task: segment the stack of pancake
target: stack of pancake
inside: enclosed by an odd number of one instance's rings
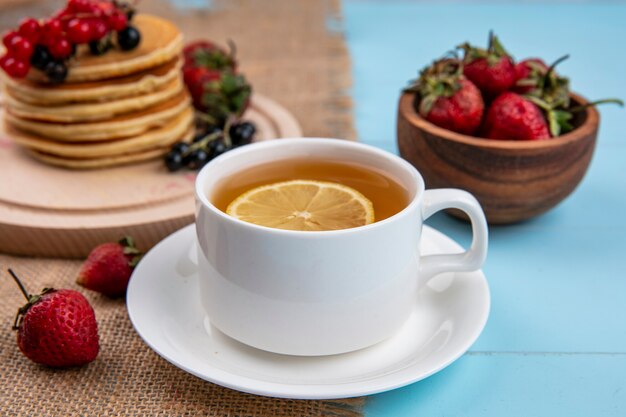
[[[5,114],[5,129],[8,136],[39,160],[62,167],[78,169],[98,168],[142,161],[163,155],[172,143],[191,138],[193,126],[193,110],[181,76],[182,36],[176,27],[168,21],[150,15],[137,15],[132,21],[141,33],[142,41],[136,49],[126,53],[116,48],[100,56],[91,55],[86,47],[81,46],[70,65],[67,80],[57,85],[49,84],[42,73],[32,70],[26,79],[18,80],[3,75]]]

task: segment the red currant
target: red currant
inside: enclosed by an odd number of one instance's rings
[[[51,54],[54,58],[60,59],[64,59],[70,56],[72,52],[72,45],[67,38],[61,38],[54,41],[49,44],[49,50]]]
[[[17,60],[14,67],[12,76],[16,78],[25,78],[28,73],[30,69],[30,62],[26,61]]]
[[[10,31],[6,33],[5,33],[2,39],[4,45],[8,50],[11,46],[14,38],[20,35],[15,31]]]
[[[38,42],[40,35],[40,25],[38,21],[32,18],[27,19],[23,20],[19,27],[19,33],[20,35],[34,43]]]
[[[47,21],[44,25],[42,31],[43,36],[44,40],[54,39],[62,36],[63,30],[63,26],[61,20],[57,19],[53,19]]]
[[[94,13],[98,16],[99,15],[108,15],[114,12],[116,9],[113,3],[111,2],[98,2],[100,3],[96,3],[96,7],[101,13],[102,14]]]
[[[108,18],[108,24],[111,29],[115,31],[120,31],[124,29],[127,25],[127,19],[126,15],[118,11],[114,11]]]
[[[91,13],[96,9],[95,4],[88,0],[69,0],[67,4],[67,9],[76,13]]]
[[[4,55],[0,60],[0,67],[10,76],[14,78],[21,78],[25,77],[28,72],[30,68],[29,64],[23,61],[17,60],[14,56],[8,55]]]
[[[7,69],[10,58],[11,59],[15,60],[7,54],[4,54],[0,59],[0,68],[1,68],[6,72],[8,73]]]
[[[82,19],[75,18],[70,20],[67,27],[67,30],[70,41],[76,44],[80,44],[89,42],[91,38],[91,27],[88,22]]]
[[[92,11],[93,18],[94,17],[100,19],[105,17],[105,13],[104,12],[101,8],[97,7]]]
[[[70,17],[74,17],[76,13],[72,11],[67,8],[57,11],[52,17],[52,19],[58,20],[62,20],[67,21]]]
[[[32,54],[34,47],[32,42],[25,38],[21,36],[17,35],[12,38],[10,43],[8,49],[17,60],[24,61],[29,61]]]
[[[91,24],[92,35],[91,40],[99,40],[103,38],[109,31],[109,29],[107,25],[104,20],[100,19],[93,19],[93,21]]]

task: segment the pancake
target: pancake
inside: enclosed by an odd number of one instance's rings
[[[68,74],[65,82],[69,83],[107,79],[131,74],[158,66],[172,60],[181,53],[183,45],[183,39],[182,35],[175,25],[164,19],[155,16],[144,14],[138,14],[133,19],[133,25],[141,32],[141,41],[138,47],[130,51],[123,51],[118,48],[114,48],[100,56],[93,56],[86,45],[81,45],[77,52],[76,59],[70,64]],[[47,79],[43,72],[31,70],[28,75],[29,80],[46,83]]]
[[[62,105],[58,106],[40,106],[24,103],[18,100],[7,91],[4,97],[6,106],[13,115],[23,118],[50,122],[69,123],[76,123],[109,119],[117,115],[141,110],[168,100],[175,96],[185,89],[181,78],[177,77],[157,91],[147,94],[99,103]]]
[[[193,112],[192,108],[187,108],[183,113],[161,126],[134,137],[109,141],[89,143],[63,143],[44,139],[27,133],[5,124],[5,133],[16,143],[27,148],[53,155],[70,158],[96,158],[121,155],[170,145],[178,140],[186,132],[193,127]]]
[[[157,67],[145,70],[135,74],[104,81],[91,81],[76,83],[63,83],[54,85],[37,83],[27,79],[13,79],[0,70],[0,77],[10,95],[24,103],[38,105],[56,105],[73,103],[100,102],[151,93],[161,88],[179,76],[182,60],[177,58]]]
[[[162,156],[169,151],[169,146],[157,147],[159,148],[149,149],[141,152],[124,154],[115,156],[96,158],[77,159],[61,157],[29,149],[28,153],[36,159],[49,164],[69,169],[94,169],[105,168],[115,166],[132,164],[157,158]],[[193,135],[193,129],[190,129],[176,140],[189,141]]]
[[[164,147],[139,153],[100,158],[84,159],[68,159],[35,151],[27,151],[31,156],[43,162],[53,165],[71,169],[95,169],[136,163],[156,158],[161,156],[166,153],[168,148]]]
[[[84,142],[108,140],[139,135],[152,128],[161,126],[190,107],[190,99],[184,89],[171,99],[140,111],[126,114],[103,121],[71,124],[56,124],[24,119],[14,115],[9,111],[5,111],[5,121],[10,125],[22,131],[46,138],[54,139],[64,142]]]

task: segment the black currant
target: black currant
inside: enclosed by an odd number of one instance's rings
[[[221,127],[215,125],[211,125],[206,128],[206,133],[207,135],[211,135],[217,133],[217,132],[222,133],[223,131]]]
[[[185,142],[175,142],[171,147],[171,151],[183,154],[187,152],[189,148],[189,144]]]
[[[211,157],[212,158],[216,157],[224,153],[230,149],[222,140],[214,140],[208,144],[208,150]]]
[[[174,151],[170,151],[165,155],[164,160],[166,166],[169,171],[172,172],[176,171],[182,168],[183,164],[183,158],[181,153]]]
[[[32,66],[37,69],[44,71],[46,67],[53,59],[47,47],[42,45],[36,45],[30,60]]]
[[[205,150],[201,149],[196,149],[189,154],[188,157],[187,167],[191,169],[198,169],[202,167],[210,160],[210,156]]]
[[[253,137],[256,132],[256,128],[253,123],[247,122],[241,122],[243,123],[236,124],[232,126],[229,131],[230,137],[232,141],[234,146],[239,146],[243,145],[248,144],[252,141]]]
[[[106,37],[102,39],[89,42],[89,44],[90,52],[94,55],[101,55],[105,53],[112,47],[112,42],[111,44],[110,38]]]
[[[63,82],[66,78],[68,73],[67,66],[63,62],[59,61],[50,61],[45,67],[44,71],[49,80],[53,83],[59,83]]]
[[[118,44],[122,50],[128,51],[133,49],[137,47],[141,40],[141,35],[139,31],[134,27],[129,25],[124,29],[117,32],[117,38]]]

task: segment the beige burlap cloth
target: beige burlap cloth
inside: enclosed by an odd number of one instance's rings
[[[285,400],[244,394],[203,381],[169,364],[145,345],[134,331],[127,316],[124,300],[111,300],[77,286],[74,281],[81,261],[22,258],[0,255],[0,416],[249,416],[359,416],[364,399],[324,401]],[[353,138],[350,102],[344,93],[350,82],[349,58],[340,34],[329,31],[328,23],[340,18],[339,3],[332,0],[308,0],[244,1],[211,1],[212,10],[175,8],[165,1],[142,1],[139,8],[170,18],[177,22],[189,38],[206,37],[225,42],[228,38],[236,42],[242,69],[252,82],[256,90],[278,101],[292,111],[301,123],[306,136]],[[19,291],[6,272],[9,266],[21,276],[32,293],[46,286],[77,289],[87,296],[96,311],[101,343],[101,352],[94,362],[82,368],[65,370],[53,370],[32,363],[20,353],[11,326],[17,309],[24,301]],[[1,29],[13,26],[24,15],[41,16],[56,8],[58,1],[33,1],[24,9],[3,10],[0,19]]]

